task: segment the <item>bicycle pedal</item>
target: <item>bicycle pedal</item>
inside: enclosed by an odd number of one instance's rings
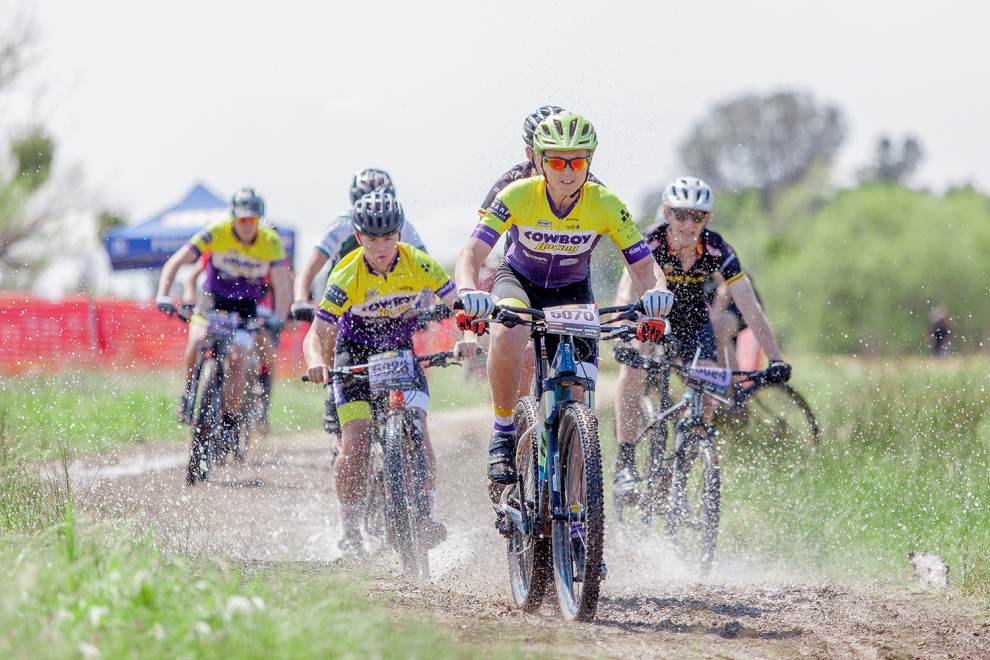
[[[504,513],[498,512],[496,515],[495,527],[501,535],[507,538],[511,538],[514,530],[514,526],[509,518]]]
[[[599,573],[600,577],[603,581],[607,579],[608,571],[605,561],[601,561],[599,564]]]

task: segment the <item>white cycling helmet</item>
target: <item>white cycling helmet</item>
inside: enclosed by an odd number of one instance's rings
[[[713,194],[711,189],[703,180],[693,177],[679,177],[671,182],[664,191],[662,198],[662,205],[671,208],[693,209],[705,212],[711,212],[713,207]]]

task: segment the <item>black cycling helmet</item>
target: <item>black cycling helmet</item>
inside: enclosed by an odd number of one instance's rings
[[[231,203],[231,211],[233,216],[237,218],[259,218],[264,216],[265,210],[264,200],[256,192],[252,187],[245,187],[240,189],[232,196]]]
[[[367,194],[358,199],[352,210],[352,222],[355,230],[362,234],[373,236],[385,236],[400,231],[404,223],[404,212],[402,207],[391,193],[375,191]]]
[[[382,192],[386,192],[394,196],[395,192],[394,185],[390,176],[386,171],[374,168],[367,168],[355,174],[350,189],[350,196],[352,204],[356,203],[362,196],[377,191]]]
[[[563,107],[552,105],[542,106],[525,118],[523,128],[523,140],[527,147],[533,148],[533,136],[537,126],[546,118],[559,113],[566,112]]]

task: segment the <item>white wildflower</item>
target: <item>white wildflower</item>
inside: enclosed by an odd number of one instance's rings
[[[238,615],[247,615],[252,612],[253,606],[250,600],[243,596],[235,595],[228,598],[224,614],[224,620],[229,621],[234,617]]]
[[[78,647],[79,651],[83,658],[90,659],[101,657],[101,651],[95,646],[85,642],[81,642]]]
[[[88,615],[90,623],[93,627],[98,627],[103,616],[109,612],[109,609],[105,607],[94,607],[89,608]]]

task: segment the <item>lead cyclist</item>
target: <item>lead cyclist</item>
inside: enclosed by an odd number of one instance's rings
[[[625,205],[602,185],[589,181],[589,169],[598,141],[592,123],[580,115],[564,112],[544,118],[536,127],[533,138],[534,165],[539,175],[513,182],[500,191],[482,213],[478,225],[457,259],[455,275],[466,317],[489,318],[496,304],[542,308],[558,305],[594,302],[589,276],[591,253],[603,235],[607,235],[624,255],[634,294],[641,298],[648,317],[666,315],[674,301],[661,272],[656,267]],[[494,426],[489,448],[488,479],[495,484],[512,484],[515,480],[515,432],[513,413],[528,336],[526,327],[493,326],[488,368],[494,408]],[[501,235],[508,230],[511,241],[493,282],[492,292],[478,290],[478,272]],[[597,341],[576,340],[578,368],[592,381],[597,377]],[[555,350],[555,339],[548,337],[547,354]],[[466,334],[463,342],[472,342],[471,335]]]

